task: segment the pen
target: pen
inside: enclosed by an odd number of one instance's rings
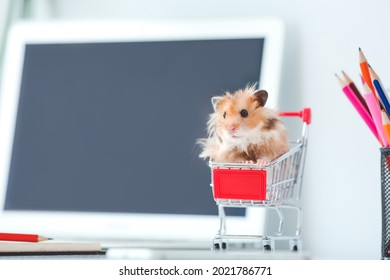
[[[34,234],[28,234],[10,233],[0,233],[0,240],[3,241],[9,241],[28,242],[37,242],[49,240],[52,238],[49,238]]]
[[[381,142],[380,138],[379,137],[374,123],[371,116],[367,111],[361,104],[348,84],[343,80],[336,74],[335,75],[342,89],[346,96],[358,112],[361,117],[367,125],[379,142]]]

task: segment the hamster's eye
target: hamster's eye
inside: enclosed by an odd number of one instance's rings
[[[223,118],[226,118],[226,110],[223,114]]]
[[[240,115],[245,118],[246,117],[248,116],[248,111],[244,109],[240,111]]]

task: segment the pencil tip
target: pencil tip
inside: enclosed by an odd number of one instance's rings
[[[359,51],[361,51],[361,47],[359,47]]]

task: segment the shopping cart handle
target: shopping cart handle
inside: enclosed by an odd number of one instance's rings
[[[311,108],[303,108],[301,111],[297,112],[279,112],[279,115],[282,116],[296,116],[302,118],[302,121],[306,123],[307,124],[311,124]]]

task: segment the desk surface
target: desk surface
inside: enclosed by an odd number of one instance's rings
[[[297,252],[281,251],[269,252],[247,251],[223,251],[201,250],[176,250],[145,249],[123,248],[112,248],[114,249],[105,250],[99,253],[89,254],[62,254],[54,253],[36,254],[38,253],[31,254],[25,253],[19,254],[15,253],[10,255],[4,255],[0,256],[0,260],[25,260],[44,259],[69,260],[81,259],[102,260],[108,259],[125,260],[129,259],[136,260],[257,260],[303,260],[311,258],[307,252]]]

